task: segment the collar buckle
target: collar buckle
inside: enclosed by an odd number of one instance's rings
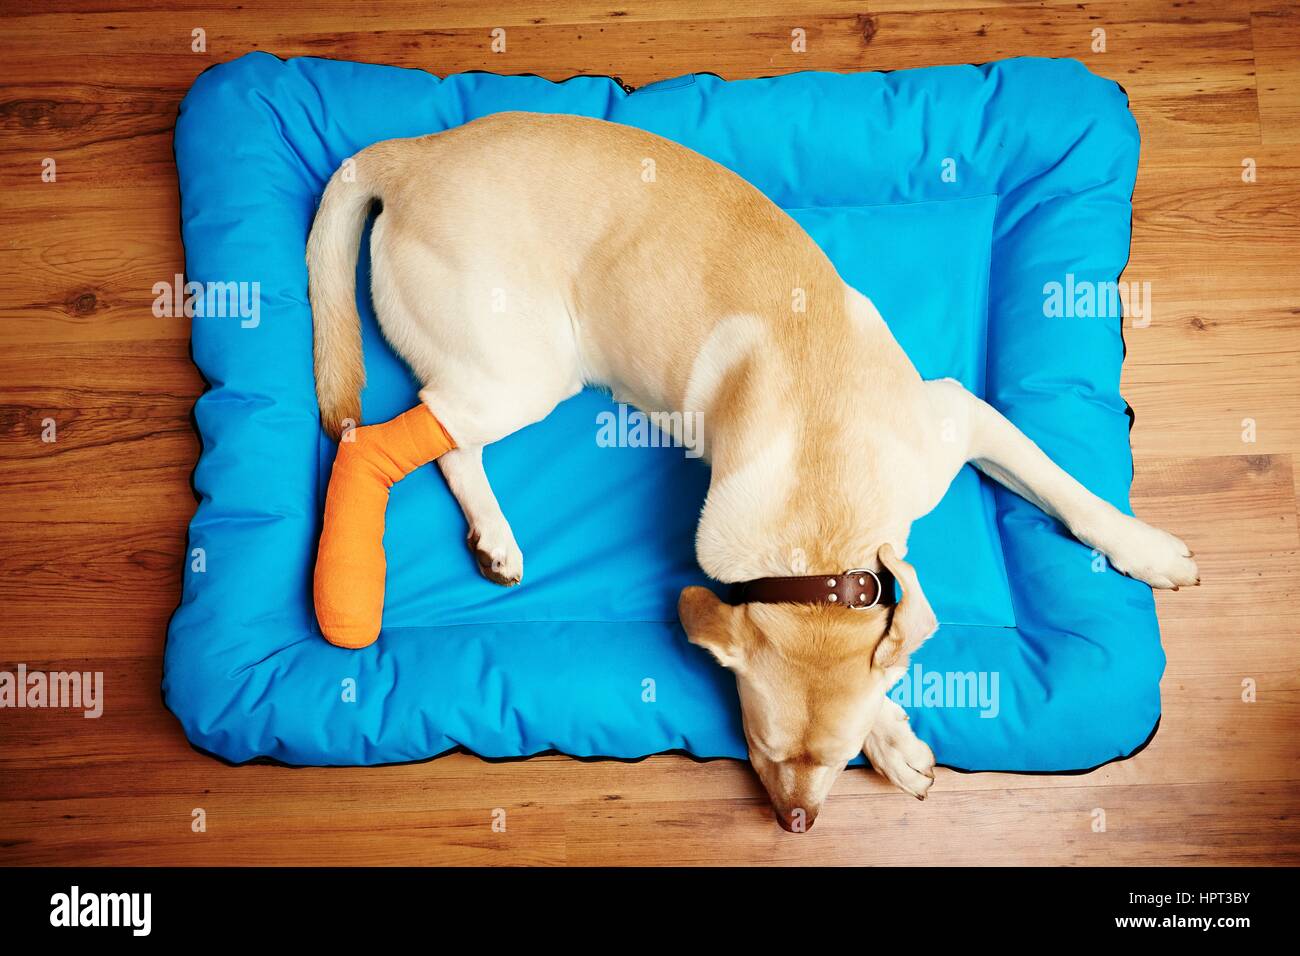
[[[883,584],[878,574],[874,570],[863,568],[844,570],[843,576],[853,588],[861,587],[858,599],[849,601],[844,606],[853,610],[868,610],[879,604],[883,593]],[[874,582],[874,595],[870,603],[865,603],[867,582],[867,578],[871,578]]]

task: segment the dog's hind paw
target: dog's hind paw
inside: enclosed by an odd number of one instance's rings
[[[468,538],[468,544],[482,575],[495,583],[508,587],[518,585],[523,578],[523,554],[511,535],[507,531],[503,541],[501,536],[492,536],[471,532]]]
[[[935,759],[930,747],[916,736],[903,708],[891,699],[887,698],[864,744],[863,752],[875,770],[900,789],[919,799],[924,799],[934,781]]]

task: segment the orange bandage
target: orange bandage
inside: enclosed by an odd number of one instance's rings
[[[380,633],[384,600],[386,564],[383,542],[385,515],[391,487],[407,475],[455,447],[455,443],[429,408],[420,405],[385,423],[357,428],[341,442],[329,483],[314,578],[314,597],[317,618],[326,640],[338,646],[357,649],[371,645]]]

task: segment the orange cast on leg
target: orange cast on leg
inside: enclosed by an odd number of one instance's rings
[[[455,447],[455,443],[429,408],[420,405],[385,423],[357,428],[340,443],[328,488],[314,579],[314,597],[317,618],[325,638],[336,646],[357,649],[373,644],[380,631],[384,601],[386,562],[383,547],[386,508],[392,486],[410,473]]]

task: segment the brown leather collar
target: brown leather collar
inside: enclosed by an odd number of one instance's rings
[[[855,610],[864,610],[878,605],[892,605],[895,600],[894,577],[887,569],[876,572],[866,569],[852,569],[837,573],[814,575],[762,578],[733,584],[733,603],[792,603],[833,604]]]

